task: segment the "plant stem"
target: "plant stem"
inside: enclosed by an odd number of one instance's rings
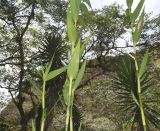
[[[42,118],[41,123],[41,131],[44,131],[45,117],[45,83],[46,85],[45,80],[43,77],[43,81],[42,92],[42,116],[41,120]]]
[[[73,104],[74,94],[74,90],[72,90],[71,98],[71,102],[70,113],[70,131],[73,131],[73,118],[72,120],[73,117],[72,110],[73,112],[72,108],[73,110]]]
[[[73,99],[72,95],[73,97],[72,90],[72,80],[70,80],[69,92],[69,96],[70,104],[69,103],[70,109],[70,114],[69,112],[70,118],[70,131],[73,131],[73,127],[72,114],[72,107],[73,103]]]
[[[68,101],[67,110],[66,123],[66,127],[65,131],[68,131],[69,123],[70,121],[70,130],[72,131],[73,129],[72,115],[72,102],[73,104],[72,100],[73,102],[72,97],[72,78],[69,82],[69,90]]]
[[[138,72],[139,74],[139,69],[137,59],[137,54],[136,43],[134,42],[133,41],[134,28],[134,24],[135,23],[131,22],[131,26],[132,36],[132,41],[134,53],[134,59],[136,71],[137,75],[136,73],[137,80],[138,92],[139,106],[141,114],[141,118],[143,126],[144,131],[146,131],[146,124],[145,117],[144,113],[142,100],[141,95],[141,87],[140,78]],[[131,9],[128,11],[131,12]],[[131,20],[131,16],[130,14],[130,18]]]
[[[69,114],[70,110],[69,106],[67,106],[67,110],[66,119],[66,127],[65,131],[68,131],[69,117]]]
[[[141,95],[141,86],[139,74],[138,75],[139,69],[137,59],[137,52],[136,47],[136,43],[133,43],[134,53],[134,59],[136,70],[137,76],[136,74],[137,79],[138,93],[139,102],[139,106],[141,114],[141,118],[143,126],[144,131],[146,131],[146,124],[145,117],[144,113],[142,100]],[[133,26],[132,28],[132,33],[133,31]]]
[[[137,77],[138,84],[138,88],[139,90],[138,91],[139,103],[141,115],[142,122],[144,131],[146,131],[146,124],[144,112],[143,107],[141,95],[141,90],[140,79],[141,78]]]

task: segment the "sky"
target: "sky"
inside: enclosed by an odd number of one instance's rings
[[[90,0],[92,5],[92,8],[95,9],[100,9],[104,6],[106,5],[110,5],[116,2],[117,3],[122,6],[123,6],[124,10],[125,9],[127,8],[126,4],[126,0]],[[152,11],[152,16],[150,17],[153,17],[159,14],[160,14],[160,0],[145,0],[145,9],[146,13],[151,13]],[[125,46],[125,42],[126,43],[123,39],[119,39],[117,40],[118,42],[117,44],[120,46]],[[133,5],[133,9],[131,10],[134,10],[140,0],[134,0]],[[126,34],[125,38],[127,35],[127,37],[129,41],[131,36],[128,35],[130,34]]]
[[[126,0],[90,0],[92,5],[93,9],[100,9],[105,5],[109,5],[115,2],[116,2],[121,5],[126,9]],[[160,13],[160,0],[146,0],[145,3],[145,8],[147,13],[152,12],[153,12],[153,14],[154,16]],[[133,8],[138,4],[139,0],[134,0]]]

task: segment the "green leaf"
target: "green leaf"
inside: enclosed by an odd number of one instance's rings
[[[71,15],[70,8],[68,8],[67,15],[67,29],[68,37],[70,41],[72,44],[73,46],[76,42],[77,38],[76,26],[75,28],[74,23]]]
[[[130,23],[130,18],[131,17],[128,16],[124,17],[124,19],[123,24],[126,25]]]
[[[131,22],[134,23],[137,18],[138,17],[143,6],[145,0],[140,0],[139,4],[138,5],[134,11],[131,17]]]
[[[82,125],[81,121],[80,123],[80,127],[79,125],[78,131],[81,131]]]
[[[81,10],[83,11],[84,15],[85,15],[89,16],[89,12],[85,4],[83,2],[81,5]]]
[[[76,24],[78,20],[78,14],[79,12],[78,5],[79,1],[78,3],[77,0],[70,0],[71,11],[73,18],[73,19]]]
[[[85,3],[91,8],[92,8],[90,1],[91,0],[84,0]]]
[[[137,44],[136,43],[138,42],[142,32],[142,29],[144,21],[144,8],[143,11],[139,19],[135,32],[133,34],[133,43]]]
[[[131,8],[133,3],[133,0],[126,0],[126,1],[128,8]]]
[[[130,15],[130,10],[128,9],[127,8],[125,12],[127,17],[128,16]]]
[[[63,96],[65,104],[68,105],[69,103],[69,80],[67,78],[63,87]]]
[[[52,58],[48,64],[47,65],[44,73],[44,77],[46,77],[48,74],[51,68],[53,61],[53,56]]]
[[[80,59],[79,61],[80,57],[80,39],[75,49],[74,50],[73,54],[72,54],[70,62],[68,68],[67,73],[70,80],[73,80],[76,76],[78,72],[79,68],[79,63]]]
[[[148,56],[148,51],[144,56],[141,64],[140,67],[138,76],[139,76],[140,79],[143,74],[144,74],[146,67],[149,55]]]
[[[35,124],[34,120],[32,118],[32,131],[36,131]]]
[[[138,107],[139,105],[138,101],[133,92],[132,90],[131,93],[131,94],[134,101],[137,105]]]
[[[93,33],[92,33],[86,38],[85,42],[81,45],[80,54],[81,57],[86,47],[89,42],[90,38],[92,37]]]
[[[76,0],[77,2],[77,7],[79,11],[81,4],[81,0]]]
[[[59,75],[67,69],[67,66],[60,68],[56,70],[50,72],[47,76],[45,80],[46,81],[50,80],[54,78]]]
[[[86,61],[84,62],[83,62],[82,66],[78,73],[77,77],[74,83],[73,90],[76,90],[80,83],[84,75],[84,73],[86,65]]]

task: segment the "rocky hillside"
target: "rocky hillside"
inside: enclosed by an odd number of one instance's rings
[[[85,131],[118,131],[122,130],[124,121],[126,115],[125,112],[120,112],[117,105],[115,101],[115,94],[112,88],[112,80],[115,75],[115,69],[112,67],[114,66],[117,59],[122,58],[120,57],[114,59],[110,59],[109,67],[108,69],[110,70],[105,71],[100,68],[96,67],[95,61],[90,62],[89,67],[90,68],[87,68],[85,76],[81,86],[80,87],[76,92],[75,99],[75,103],[80,111],[82,124],[82,130]],[[15,131],[19,129],[19,114],[15,106],[12,102],[10,102],[7,107],[3,110],[0,117],[0,121],[1,129],[3,129],[2,126],[7,127],[9,126],[11,131]],[[65,111],[63,108],[62,104],[59,104],[55,107],[54,112],[54,118],[51,126],[50,127],[50,131],[62,131],[65,125]],[[156,86],[155,91],[158,91],[160,88],[160,81],[159,83],[160,77],[160,62],[159,55],[157,55],[156,51],[153,51],[154,57],[151,55],[152,56],[148,68],[154,78],[154,82]],[[25,104],[26,108],[26,111],[29,107],[30,109],[30,101],[28,98]],[[89,82],[88,79],[92,79]],[[154,131],[156,131],[155,128]]]

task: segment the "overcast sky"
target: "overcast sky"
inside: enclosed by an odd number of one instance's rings
[[[103,7],[105,5],[109,5],[115,2],[117,2],[119,4],[124,6],[125,9],[126,7],[126,0],[90,0],[92,4],[92,7],[95,9],[99,9]],[[146,0],[145,7],[146,7],[146,11],[147,13],[152,12],[153,12],[153,15],[156,15],[160,13],[160,0]],[[139,1],[140,0],[134,0],[134,8],[136,5]]]

